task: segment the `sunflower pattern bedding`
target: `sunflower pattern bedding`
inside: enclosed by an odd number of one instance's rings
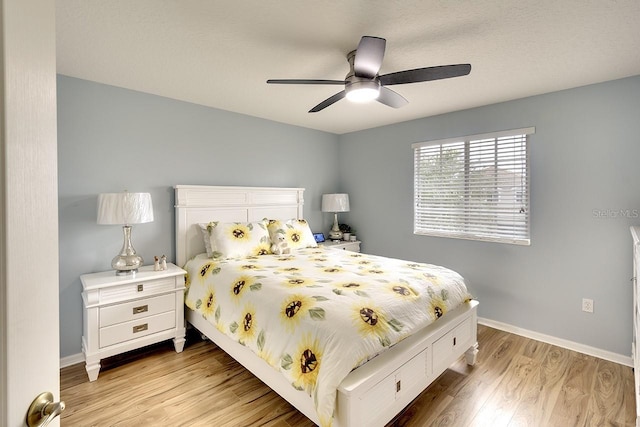
[[[443,267],[345,251],[319,247],[300,249],[291,254],[254,256],[217,260],[200,255],[190,260],[184,267],[188,271],[185,304],[208,320],[221,332],[249,348],[287,378],[295,388],[306,391],[313,399],[322,426],[331,425],[338,386],[351,370],[421,328],[431,323],[450,310],[470,299],[462,277],[456,273]]]

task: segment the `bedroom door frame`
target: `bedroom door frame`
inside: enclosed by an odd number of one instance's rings
[[[27,411],[32,401],[42,392],[51,392],[56,402],[60,396],[58,230],[56,64],[55,51],[55,2],[38,0],[0,0],[0,91],[2,98],[0,105],[0,385],[0,425],[12,427],[24,426]],[[49,425],[60,426],[58,417]]]

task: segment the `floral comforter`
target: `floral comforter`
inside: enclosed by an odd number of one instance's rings
[[[287,378],[295,388],[306,391],[313,399],[321,425],[331,425],[338,386],[351,370],[421,328],[433,322],[449,310],[470,299],[462,277],[453,271],[437,266],[320,247],[299,250],[289,255],[269,255],[213,261],[204,254],[191,259],[184,268],[188,271],[185,304],[200,313],[223,333],[249,348]]]

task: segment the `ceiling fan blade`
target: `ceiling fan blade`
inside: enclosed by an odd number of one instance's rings
[[[333,80],[311,79],[270,79],[265,82],[271,84],[309,84],[332,85],[344,85],[346,81],[342,80]]]
[[[402,107],[409,102],[402,96],[396,92],[390,89],[381,86],[379,95],[377,101],[383,104],[394,108],[398,108]]]
[[[383,38],[368,36],[363,36],[357,48],[354,63],[354,71],[356,76],[359,77],[374,78],[379,72],[384,56],[386,44],[386,40]]]
[[[339,92],[328,98],[317,105],[310,110],[309,109],[309,113],[311,113],[318,112],[340,100],[344,98],[346,94],[345,90],[343,90]]]
[[[379,77],[381,85],[391,85],[413,83],[464,76],[469,74],[471,70],[471,64],[456,64],[458,65],[453,65],[429,67],[403,71],[386,74]]]

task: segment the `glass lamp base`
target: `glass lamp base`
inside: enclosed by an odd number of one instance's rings
[[[340,230],[336,231],[331,230],[329,233],[329,239],[332,240],[342,240],[343,234]]]
[[[343,234],[344,233],[340,230],[338,221],[337,217],[337,213],[334,213],[334,222],[332,228],[329,233],[329,238],[332,240],[342,240]]]
[[[138,271],[138,269],[133,269],[135,270],[116,270],[116,276],[135,276],[135,275]]]
[[[137,269],[143,265],[143,260],[141,256],[136,254],[132,255],[126,255],[128,256],[117,255],[112,261],[112,268],[116,271],[116,275],[129,275],[134,274],[139,270]]]
[[[125,275],[134,275],[143,264],[143,258],[137,254],[131,243],[131,226],[123,226],[124,239],[123,246],[120,253],[114,257],[111,264],[113,269],[116,270],[116,275],[120,276]]]

